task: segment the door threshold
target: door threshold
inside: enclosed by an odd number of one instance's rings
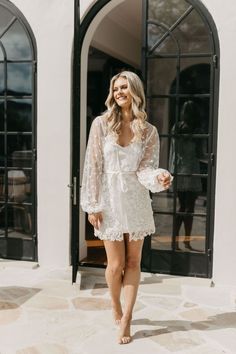
[[[0,267],[1,269],[6,268],[16,268],[33,269],[37,269],[39,266],[38,262],[28,261],[24,261],[16,260],[6,259],[0,258]]]

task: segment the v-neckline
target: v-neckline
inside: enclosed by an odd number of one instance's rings
[[[130,143],[127,145],[123,146],[118,143],[116,143],[116,145],[122,148],[126,148],[132,145],[133,143],[131,140]]]

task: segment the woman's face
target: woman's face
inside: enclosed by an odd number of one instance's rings
[[[113,87],[113,95],[114,99],[120,108],[130,108],[132,101],[132,97],[129,90],[128,86],[128,82],[126,78],[122,77],[120,77],[114,82]]]

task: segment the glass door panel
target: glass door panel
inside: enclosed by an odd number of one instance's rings
[[[148,120],[149,122],[157,127],[159,134],[168,134],[170,131],[171,127],[169,124],[170,111],[176,106],[176,98],[171,97],[159,98],[147,98],[147,110]]]
[[[7,101],[7,128],[8,132],[31,132],[32,130],[32,99],[12,99]]]
[[[146,42],[142,45],[145,49],[143,60],[143,69],[147,98],[147,111],[150,122],[157,127],[160,138],[160,167],[168,169],[174,177],[170,190],[155,194],[151,194],[155,225],[155,232],[149,240],[145,240],[145,257],[150,259],[143,259],[143,264],[150,265],[150,271],[157,271],[176,274],[209,276],[209,228],[211,211],[210,207],[212,168],[212,111],[213,95],[212,88],[213,82],[212,69],[213,61],[212,57],[213,39],[209,26],[190,1],[181,0],[159,1],[145,0],[147,9],[143,27],[146,32],[143,36]],[[149,246],[149,255],[147,251]]]
[[[207,25],[204,23],[202,18],[196,10],[192,10],[190,14],[174,29],[173,34],[180,45],[181,53],[212,53],[212,41],[211,34]]]
[[[160,251],[167,250],[172,250],[172,238],[173,220],[173,216],[172,214],[168,214],[162,213],[164,214],[154,214],[155,228],[155,233],[156,234],[152,235],[151,242],[151,248],[157,250],[162,250]]]
[[[177,58],[153,58],[147,60],[148,69],[147,72],[147,94],[148,98],[157,95],[168,95],[170,92],[170,88],[173,81],[176,77],[177,69],[177,65],[178,63]]]
[[[4,131],[4,100],[0,99],[0,133]]]
[[[152,19],[159,23],[163,23],[167,26],[169,27],[173,25],[185,12],[190,6],[188,2],[184,0],[173,0],[163,1],[149,0],[148,3],[148,20]]]

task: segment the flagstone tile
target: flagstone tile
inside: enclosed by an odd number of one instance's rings
[[[180,312],[179,315],[180,316],[185,319],[192,321],[207,321],[209,318],[209,316],[217,314],[216,313],[216,311],[211,309],[196,308]]]
[[[166,284],[166,285],[155,283],[151,284],[141,284],[139,288],[139,293],[151,294],[155,294],[172,295],[181,295],[181,287],[178,285]]]
[[[156,343],[151,341],[147,338],[143,338],[142,340],[138,339],[139,340],[133,340],[130,344],[126,345],[118,345],[118,333],[117,329],[113,328],[109,329],[110,328],[103,330],[99,331],[86,340],[78,349],[77,354],[126,354],[139,353],[146,354],[144,353],[153,354],[165,354],[170,353],[163,348],[162,348]],[[99,346],[98,343],[103,343]]]
[[[38,295],[30,299],[21,306],[26,307],[30,307],[42,309],[53,310],[57,309],[64,310],[69,308],[69,303],[66,299],[49,296]]]
[[[75,297],[79,292],[79,288],[74,286],[66,281],[62,280],[45,280],[47,281],[37,283],[37,287],[41,289],[41,294],[45,295],[46,296],[54,296],[58,297],[67,298]]]
[[[198,306],[198,304],[190,302],[185,302],[183,305],[183,307],[190,308]]]
[[[91,291],[91,295],[95,296],[100,295],[104,295],[108,293],[109,291],[107,285],[104,283],[95,283],[93,289]]]
[[[21,315],[22,312],[21,309],[19,309],[18,305],[14,303],[10,303],[6,302],[7,303],[0,303],[0,326],[5,325],[7,325],[18,320]]]
[[[76,309],[81,309],[85,311],[93,311],[110,310],[111,308],[111,301],[107,299],[97,298],[83,297],[79,297],[72,300],[72,302]]]
[[[235,354],[231,352],[230,352],[225,349],[221,347],[214,344],[214,343],[212,344],[206,344],[191,350],[191,354],[226,354]],[[183,351],[184,354],[189,354],[189,351]]]
[[[5,287],[1,287],[0,290],[0,301],[3,300],[17,301],[20,303],[21,303],[21,299],[27,299],[33,296],[39,292],[41,290],[40,289],[25,287],[11,286],[7,286]]]
[[[3,310],[15,309],[19,307],[18,304],[12,302],[8,302],[0,301],[0,311]]]
[[[199,336],[198,334],[190,332],[183,332],[179,331],[181,332],[172,332],[168,333],[158,334],[156,334],[156,336],[154,331],[154,335],[149,338],[163,347],[171,352],[175,352],[183,350],[188,350],[189,352],[196,347],[198,347],[203,344],[205,343],[204,339]]]
[[[207,337],[211,340],[218,344],[223,348],[227,350],[232,352],[232,354],[235,354],[236,352],[236,330],[231,328],[226,328],[222,327],[214,330],[207,331]]]
[[[17,354],[60,354],[70,354],[68,350],[68,349],[61,345],[59,345],[55,343],[41,343],[43,344],[38,344],[34,346],[32,346],[17,350],[16,353]]]
[[[192,302],[211,307],[229,307],[231,306],[231,302],[229,294],[226,289],[213,287],[214,288],[198,286],[197,291],[195,286],[183,285],[183,296],[191,302]]]
[[[153,306],[161,308],[168,310],[176,310],[181,304],[183,300],[180,298],[169,297],[163,296],[141,296],[137,298],[139,299],[139,300],[148,306]]]

